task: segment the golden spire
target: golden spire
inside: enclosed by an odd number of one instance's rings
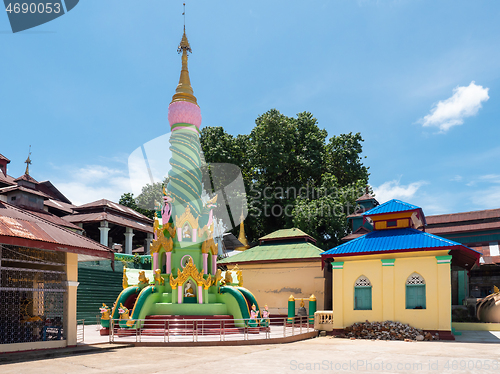
[[[178,101],[187,101],[193,103],[197,105],[197,100],[193,93],[190,81],[188,67],[188,52],[192,54],[192,51],[185,32],[185,25],[184,28],[184,32],[180,43],[178,47],[178,53],[182,53],[182,67],[178,87],[177,85],[176,92],[172,98],[172,103]]]
[[[244,224],[243,219],[244,221],[243,213],[241,217],[240,230],[238,239],[243,245],[243,246],[235,248],[235,250],[241,251],[245,251],[246,249],[250,248],[248,241],[245,234],[244,228]]]
[[[31,146],[30,144],[28,157],[25,162],[27,166],[26,165],[25,175],[29,175],[29,165],[33,164],[32,163],[31,158],[30,160],[31,150]]]

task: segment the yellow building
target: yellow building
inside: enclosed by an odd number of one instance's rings
[[[276,231],[259,239],[259,245],[219,261],[219,264],[227,265],[228,269],[236,265],[242,271],[244,286],[252,291],[260,306],[267,305],[272,316],[287,316],[288,300],[291,294],[296,298],[308,299],[312,295],[316,295],[318,308],[324,308],[324,295],[325,281],[321,258],[322,250],[315,246],[316,240],[297,228]]]
[[[451,266],[469,270],[479,258],[479,253],[456,242],[421,231],[425,228],[425,217],[421,208],[398,200],[391,200],[364,213],[363,217],[373,225],[374,231],[343,244],[323,253],[322,257],[324,261],[331,263],[332,272],[333,330],[338,332],[356,322],[392,320],[408,324],[414,327],[433,332],[439,332],[441,339],[453,339],[451,332]]]

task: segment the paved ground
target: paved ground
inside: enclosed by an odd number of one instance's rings
[[[194,347],[190,348],[138,347],[115,349],[104,351],[49,359],[1,365],[0,370],[1,374],[14,373],[58,374],[63,373],[194,373],[198,374],[203,372],[248,374],[269,373],[340,373],[349,372],[372,373],[500,373],[500,348],[499,344],[451,342],[398,342],[355,340],[322,337],[290,344],[230,347]]]
[[[461,331],[460,334],[455,336],[456,342],[477,343],[500,343],[500,331],[495,332],[481,331]],[[100,328],[100,325],[85,325],[85,344],[97,344],[109,342],[109,336],[101,336],[99,332]],[[127,343],[136,340],[132,338],[120,338],[116,337],[115,343]],[[282,337],[282,327],[276,328],[276,333],[274,337]],[[149,340],[153,341],[162,341],[163,337],[157,337]],[[238,338],[238,336],[227,337],[229,340]],[[218,336],[213,336],[210,340],[218,340]],[[294,333],[299,333],[300,329],[296,329]],[[184,340],[188,341],[190,337],[186,337]],[[242,335],[239,336],[239,340],[243,339]],[[148,339],[144,337],[143,341],[148,341]],[[288,336],[292,334],[288,331]],[[260,338],[257,336],[253,338]],[[200,340],[204,340],[201,337]],[[174,342],[177,339],[173,339]]]

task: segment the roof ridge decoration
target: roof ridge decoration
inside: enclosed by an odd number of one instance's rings
[[[26,164],[25,176],[26,175],[30,176],[29,175],[29,167],[32,163],[31,158],[30,160],[31,152],[31,144],[29,147],[29,152],[28,157],[25,162]]]

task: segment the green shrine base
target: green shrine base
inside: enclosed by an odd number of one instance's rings
[[[198,315],[202,316],[209,315],[225,315],[229,314],[226,305],[221,303],[205,304],[201,304],[185,303],[181,304],[163,303],[155,303],[151,311],[150,315],[191,315],[195,316]]]

